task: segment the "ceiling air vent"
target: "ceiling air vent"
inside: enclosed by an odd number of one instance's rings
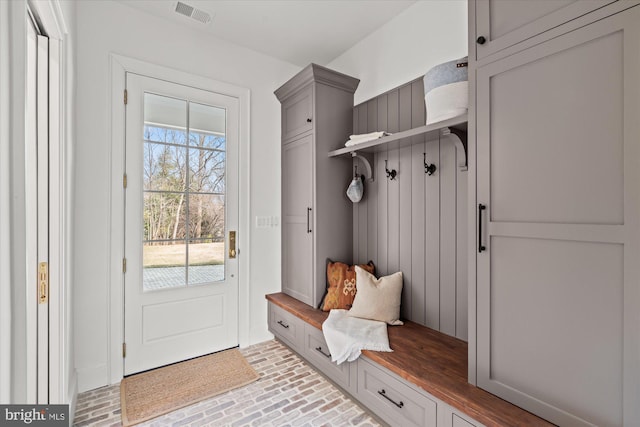
[[[175,8],[175,12],[191,18],[205,24],[209,23],[211,20],[211,15],[203,10],[195,8],[185,3],[178,1]]]

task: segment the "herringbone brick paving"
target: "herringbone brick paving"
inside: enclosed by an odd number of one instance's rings
[[[138,425],[151,427],[172,426],[214,426],[218,427],[255,426],[264,427],[329,426],[333,427],[346,426],[372,427],[381,425],[352,400],[281,343],[273,340],[245,348],[240,351],[260,375],[261,379],[249,385],[217,396],[148,421]],[[79,394],[74,422],[74,426],[121,427],[119,384]]]

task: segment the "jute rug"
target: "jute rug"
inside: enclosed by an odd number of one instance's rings
[[[257,380],[260,376],[249,364],[237,349],[231,349],[131,376],[123,379],[120,386],[121,400],[121,413],[123,426],[131,426],[225,392],[248,384]]]

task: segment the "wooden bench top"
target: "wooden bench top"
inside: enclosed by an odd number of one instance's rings
[[[467,343],[463,341],[407,320],[403,326],[388,326],[388,334],[392,353],[368,351],[364,350],[362,354],[374,362],[386,368],[458,410],[468,415],[488,427],[498,426],[502,427],[527,426],[552,426],[552,424],[467,382]],[[266,295],[267,300],[296,316],[319,330],[329,314],[314,308],[283,293]]]

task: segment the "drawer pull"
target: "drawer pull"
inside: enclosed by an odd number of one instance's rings
[[[331,354],[329,354],[325,353],[322,349],[322,347],[318,346],[320,347],[316,347],[315,350],[319,352],[325,356],[325,357],[330,358],[331,356]]]
[[[284,328],[287,329],[289,328],[289,325],[284,323],[282,320],[280,320],[276,322]]]
[[[312,121],[312,119],[311,118],[307,118],[306,121],[307,123],[311,123]]]
[[[383,389],[377,392],[379,394],[395,405],[399,408],[401,408],[405,405],[404,404],[401,400],[399,403],[395,401],[386,395],[386,391]]]

